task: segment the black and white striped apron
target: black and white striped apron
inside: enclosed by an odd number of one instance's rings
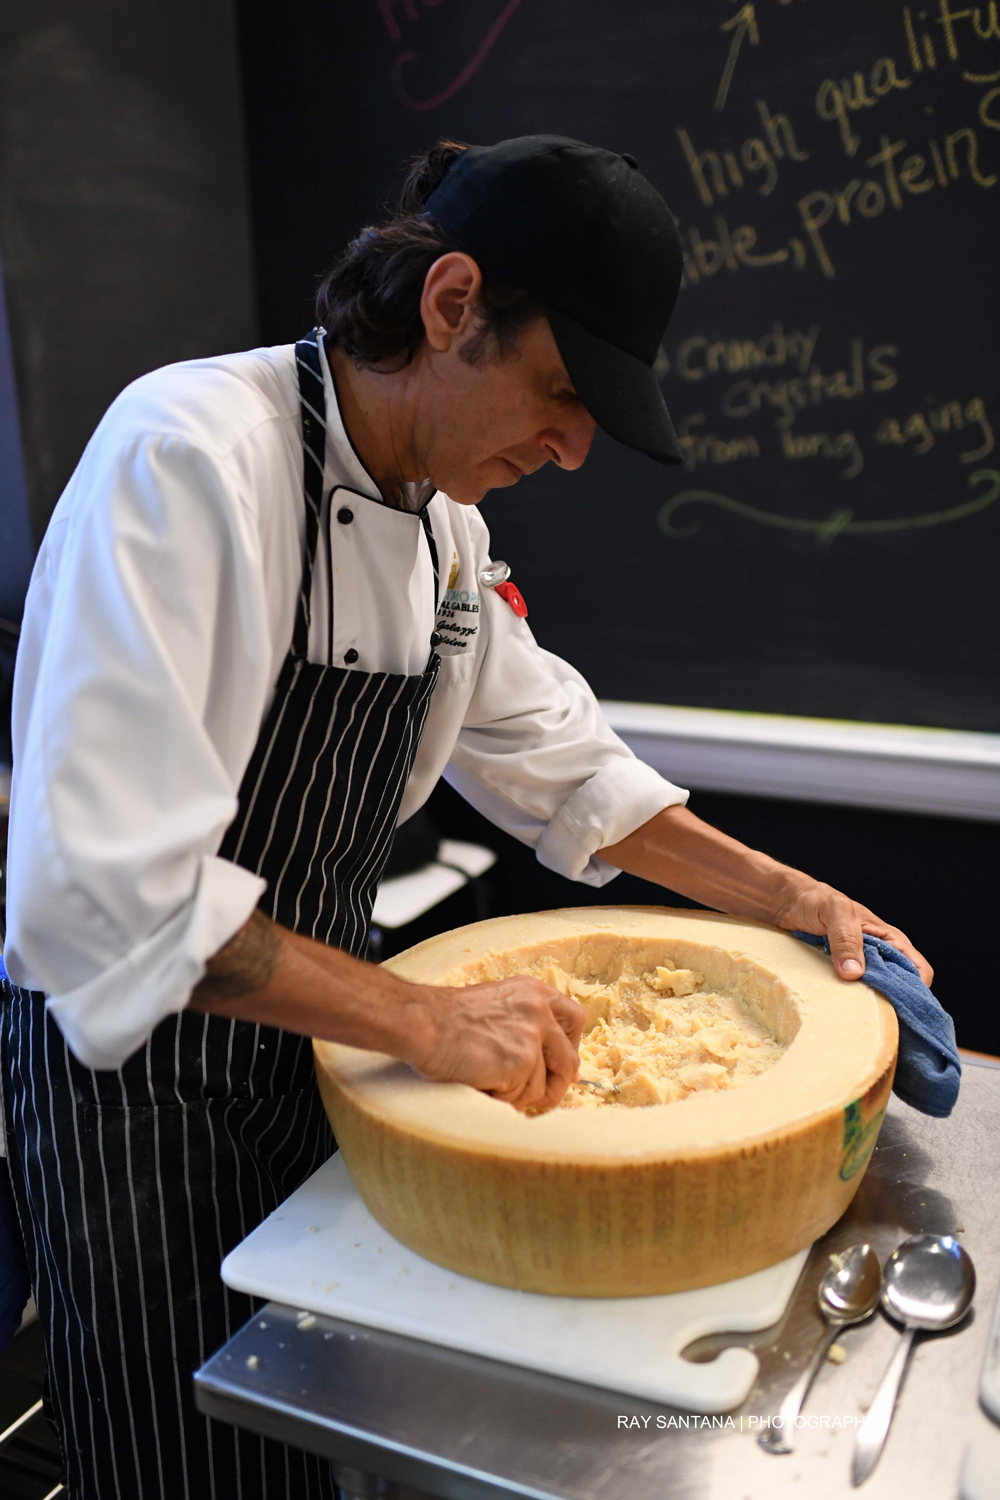
[[[89,1071],[71,1055],[40,994],[10,986],[5,997],[2,1065],[10,1167],[46,1347],[52,1397],[64,1452],[69,1500],[310,1500],[335,1494],[326,1462],[209,1420],[195,1411],[191,1373],[252,1314],[251,1299],[225,1289],[218,1274],[221,1259],[336,1149],[319,1097],[308,1039],[281,1030],[185,1011],[158,1024],[145,1046],[116,1071]],[[325,439],[324,391],[315,336],[296,345],[305,453],[306,547],[292,646],[239,793],[239,810],[219,853],[268,880],[260,907],[280,923],[361,956],[365,952],[372,906],[440,664],[431,639],[428,668],[415,676],[367,673],[307,660],[312,572],[321,528]],[[430,546],[437,592],[437,560],[426,508],[418,517]]]

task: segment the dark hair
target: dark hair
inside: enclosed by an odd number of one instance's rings
[[[318,289],[316,300],[317,321],[327,330],[328,341],[368,368],[403,357],[403,365],[410,362],[425,336],[420,305],[426,274],[438,257],[463,248],[425,208],[426,201],[467,146],[444,139],[413,160],[392,216],[381,224],[366,227],[347,247]],[[471,365],[484,362],[492,343],[501,355],[513,352],[519,332],[541,313],[536,303],[524,292],[498,282],[484,271],[476,317],[480,326],[461,354]]]

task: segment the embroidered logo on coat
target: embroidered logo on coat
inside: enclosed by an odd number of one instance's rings
[[[478,616],[480,608],[480,597],[478,591],[461,589],[455,587],[459,579],[460,565],[456,552],[453,558],[446,591],[439,607],[437,625],[441,645],[453,648],[452,654],[466,651],[478,630]]]

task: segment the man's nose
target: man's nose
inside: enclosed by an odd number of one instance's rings
[[[579,414],[557,430],[551,430],[543,435],[543,443],[553,461],[564,469],[575,470],[582,466],[589,452],[597,424],[587,411],[581,407]]]

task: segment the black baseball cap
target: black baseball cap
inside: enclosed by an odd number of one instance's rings
[[[680,463],[683,457],[653,366],[677,298],[682,272],[682,251],[676,223],[664,200],[638,170],[636,159],[555,135],[517,137],[488,147],[468,146],[426,201],[425,208],[490,275],[526,292],[542,306],[571,380],[589,413],[609,435],[663,463]]]

